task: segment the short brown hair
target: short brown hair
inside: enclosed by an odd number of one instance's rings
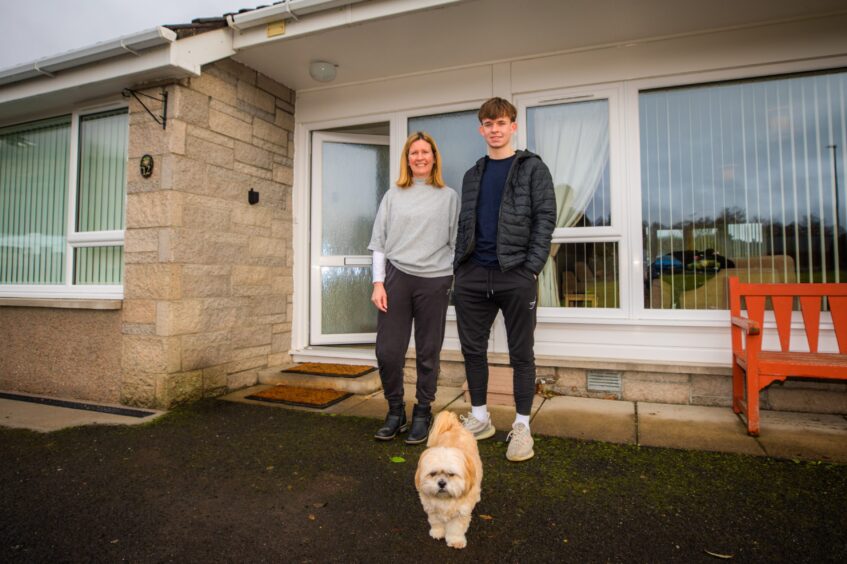
[[[397,186],[403,188],[411,186],[414,182],[412,172],[408,163],[408,155],[411,145],[418,140],[422,140],[428,143],[432,149],[433,157],[433,167],[430,176],[426,179],[427,184],[441,189],[445,186],[442,175],[442,164],[439,150],[433,138],[425,132],[418,131],[413,133],[407,138],[400,156],[400,175],[396,182]]]
[[[502,117],[508,117],[513,123],[516,119],[517,111],[514,105],[507,100],[498,97],[494,97],[483,103],[478,112],[478,118],[481,124],[486,119],[496,119]]]

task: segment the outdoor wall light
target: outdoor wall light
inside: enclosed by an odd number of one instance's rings
[[[259,201],[259,192],[255,191],[251,188],[248,193],[248,202],[250,205],[254,205],[258,203]]]
[[[321,82],[329,82],[335,79],[337,65],[324,61],[312,61],[309,66],[309,75],[315,80]]]

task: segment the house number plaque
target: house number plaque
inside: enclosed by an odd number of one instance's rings
[[[148,178],[152,175],[154,167],[154,161],[152,155],[146,154],[141,157],[140,163],[140,173],[143,178]]]

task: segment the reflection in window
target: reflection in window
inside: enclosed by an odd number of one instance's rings
[[[619,308],[618,244],[613,242],[590,242],[583,243],[553,244],[553,270],[559,283],[556,303],[541,304],[547,306],[597,308]],[[544,283],[544,279],[540,279],[540,284]]]
[[[643,239],[645,262],[645,301],[647,308],[727,309],[727,278],[732,275],[749,282],[847,282],[847,232],[845,228],[844,162],[847,155],[847,114],[847,72],[837,72],[644,92],[639,96],[640,114]]]
[[[408,123],[409,134],[416,131],[423,131],[428,133],[435,141],[441,153],[443,170],[443,177],[446,184],[460,194],[462,181],[464,174],[475,162],[486,154],[486,146],[482,137],[479,133],[479,123],[476,110],[409,118]]]

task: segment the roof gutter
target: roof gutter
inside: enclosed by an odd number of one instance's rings
[[[22,81],[39,76],[53,77],[56,72],[73,68],[123,55],[129,53],[139,57],[141,51],[171,43],[176,40],[178,34],[167,28],[159,26],[154,28],[83,48],[70,51],[63,54],[41,59],[30,63],[0,70],[0,85],[8,84]]]
[[[228,14],[226,18],[228,25],[237,31],[241,31],[269,23],[292,19],[297,20],[299,16],[354,4],[363,0],[285,0],[280,3],[239,14]]]

